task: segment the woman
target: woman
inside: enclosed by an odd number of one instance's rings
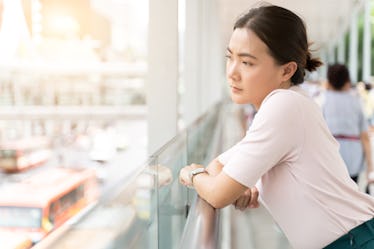
[[[374,248],[374,199],[358,190],[357,186],[350,178],[339,152],[338,144],[329,131],[318,106],[298,86],[304,79],[304,70],[313,71],[322,63],[317,59],[312,59],[309,51],[305,27],[301,19],[289,10],[275,6],[263,6],[251,10],[237,20],[227,49],[227,76],[231,89],[232,100],[239,104],[253,104],[258,111],[245,137],[233,147],[214,160],[205,169],[203,165],[194,164],[184,167],[180,172],[180,182],[187,186],[193,186],[200,196],[216,208],[221,208],[233,203],[237,208],[256,207],[258,196],[285,234],[295,249],[338,248]]]
[[[371,149],[368,131],[368,123],[365,117],[359,98],[351,89],[351,85],[349,72],[346,66],[342,64],[329,65],[327,74],[328,82],[328,89],[323,95],[322,111],[329,129],[340,145],[340,152],[349,172],[351,178],[357,183],[358,177],[362,171],[366,161],[367,169],[367,178],[369,183],[371,182],[369,175],[373,170],[371,156]]]

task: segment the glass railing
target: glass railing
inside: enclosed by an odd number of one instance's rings
[[[196,198],[196,192],[181,185],[178,179],[179,171],[183,166],[193,162],[206,163],[211,157],[217,146],[218,121],[221,105],[217,104],[189,127],[175,137],[151,156],[147,162],[135,170],[120,177],[102,196],[95,206],[79,217],[67,223],[34,246],[34,249],[86,248],[109,249],[131,248],[140,249],[169,249],[179,248],[185,228],[188,214],[192,203]]]

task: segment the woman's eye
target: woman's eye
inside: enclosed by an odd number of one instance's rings
[[[250,62],[246,61],[242,61],[242,64],[248,66],[254,65]]]

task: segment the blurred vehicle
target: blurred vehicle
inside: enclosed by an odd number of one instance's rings
[[[7,141],[0,144],[0,169],[6,172],[16,172],[24,170],[31,167],[40,165],[46,162],[50,158],[52,153],[50,140],[46,137],[31,137],[26,139]]]
[[[137,223],[135,212],[131,206],[127,205],[105,205],[93,210],[93,212],[88,215],[76,225],[70,229],[66,229],[61,236],[50,236],[40,242],[33,247],[33,249],[85,249],[128,248],[132,245],[132,248],[151,248],[148,246],[138,246],[134,244],[134,241],[143,241],[148,242],[148,240],[144,240],[142,236],[138,236],[139,230],[143,232],[141,224]],[[143,225],[145,231],[148,224]]]
[[[92,144],[92,148],[89,155],[91,160],[98,161],[96,162],[104,163],[110,161],[116,154],[117,150],[115,142],[115,135],[113,131],[111,129],[99,131],[94,135]]]
[[[32,242],[26,235],[22,234],[18,234],[7,232],[0,232],[0,241],[1,249],[27,249],[31,248],[32,244]]]
[[[25,234],[35,243],[40,241],[52,231],[60,226],[78,213],[96,202],[98,195],[98,190],[94,171],[89,169],[81,169],[51,168],[30,177],[18,183],[11,184],[0,189],[0,232],[4,231],[18,234]]]

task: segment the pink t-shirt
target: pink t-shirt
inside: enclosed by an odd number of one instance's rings
[[[294,248],[299,249],[314,249],[324,247],[360,224],[374,217],[374,198],[359,191],[357,186],[350,178],[345,165],[339,153],[339,145],[330,133],[319,108],[299,87],[295,86],[287,90],[281,89],[273,91],[265,98],[246,135],[239,143],[217,158],[224,166],[223,170],[226,174],[247,187],[257,186],[260,193],[260,201],[266,207],[285,234]]]

